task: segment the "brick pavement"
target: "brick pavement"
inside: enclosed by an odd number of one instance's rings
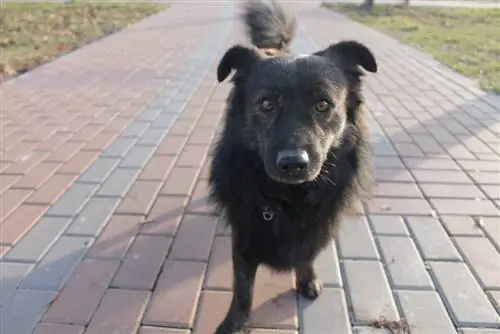
[[[196,6],[179,4],[120,33],[91,45],[2,85],[1,247],[0,334],[38,333],[145,334],[187,333],[210,334],[224,313],[230,298],[231,275],[228,235],[206,201],[207,163],[210,143],[217,129],[229,84],[216,85],[214,66],[226,46],[243,38],[231,4],[210,2]],[[257,281],[252,325],[256,334],[389,333],[369,326],[375,319],[407,319],[414,334],[500,334],[500,98],[480,91],[473,82],[445,68],[430,58],[381,34],[309,3],[299,5],[300,33],[293,47],[300,52],[309,52],[341,38],[357,38],[373,48],[380,60],[380,74],[367,77],[367,95],[371,118],[378,185],[376,195],[363,216],[345,222],[338,241],[323,252],[317,262],[326,292],[313,304],[294,296],[292,275],[273,276],[262,268]]]

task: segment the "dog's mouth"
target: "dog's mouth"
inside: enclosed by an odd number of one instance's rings
[[[320,173],[320,168],[316,171],[314,168],[310,168],[298,171],[286,171],[278,170],[275,168],[266,168],[267,175],[273,180],[281,183],[295,185],[303,184],[305,183],[314,181],[318,177]]]

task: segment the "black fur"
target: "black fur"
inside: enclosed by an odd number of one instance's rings
[[[362,68],[370,72],[378,71],[375,58],[369,49],[355,41],[340,42],[306,57],[296,57],[286,52],[277,57],[266,57],[258,50],[264,48],[288,49],[289,40],[283,45],[281,36],[289,34],[296,21],[284,21],[283,9],[275,2],[267,6],[261,2],[246,4],[244,17],[254,46],[236,45],[229,49],[220,61],[217,71],[218,81],[224,81],[234,69],[233,88],[228,99],[224,127],[214,151],[209,180],[211,197],[231,227],[234,277],[232,304],[224,320],[217,329],[216,334],[245,332],[252,304],[252,294],[255,275],[258,265],[263,264],[277,271],[295,270],[298,292],[309,298],[315,299],[323,289],[312,264],[317,255],[330,241],[343,214],[351,213],[361,199],[370,194],[372,182],[372,172],[369,136],[363,115],[361,87]],[[278,168],[277,156],[286,151],[303,152],[309,157],[306,168],[291,171]]]

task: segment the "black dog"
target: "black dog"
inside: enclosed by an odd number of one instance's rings
[[[277,271],[295,270],[298,293],[313,300],[322,292],[322,284],[315,272],[313,263],[317,255],[331,241],[342,215],[352,212],[363,197],[370,194],[372,179],[371,151],[362,108],[361,86],[362,68],[370,72],[377,72],[377,63],[370,49],[355,41],[342,41],[308,56],[293,56],[287,49],[295,32],[295,18],[287,14],[279,4],[273,2],[250,2],[246,5],[243,18],[254,46],[233,46],[225,53],[217,69],[218,82],[223,82],[234,69],[233,88],[228,99],[224,128],[215,148],[210,174],[211,197],[221,212],[225,214],[232,231],[233,296],[230,308],[225,318],[216,330],[217,334],[245,332],[251,311],[254,280],[258,266],[264,264]]]

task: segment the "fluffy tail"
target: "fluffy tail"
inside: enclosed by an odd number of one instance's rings
[[[260,49],[268,49],[280,51],[288,49],[295,35],[296,25],[296,19],[294,15],[285,11],[282,5],[274,0],[246,0],[243,10],[243,21],[247,29],[247,33],[250,38],[253,45]]]

